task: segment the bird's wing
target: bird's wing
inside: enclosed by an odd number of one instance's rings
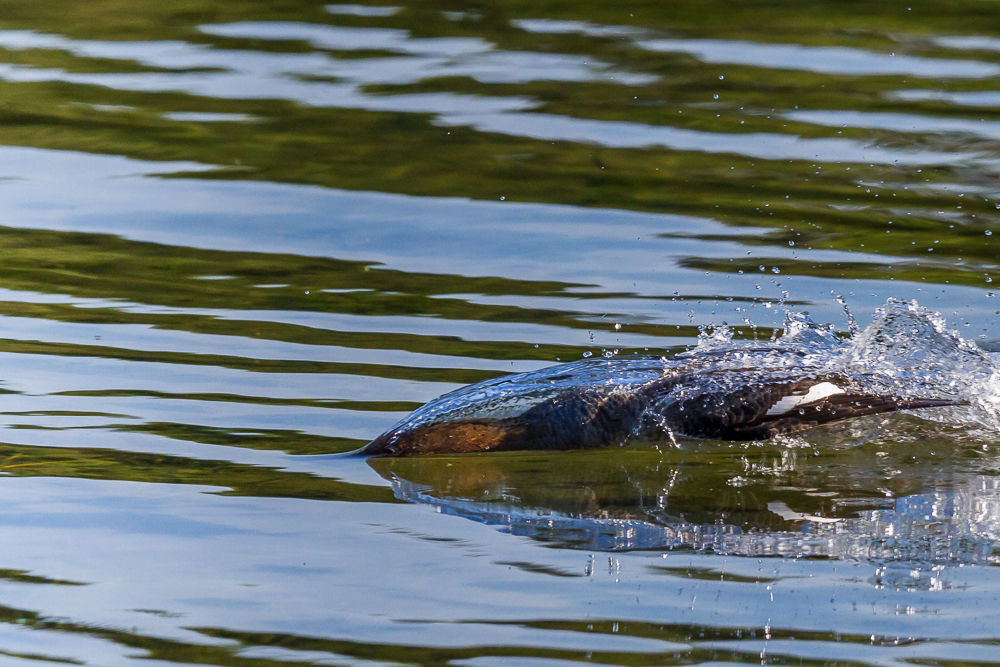
[[[769,438],[779,434],[801,431],[820,425],[865,415],[957,404],[957,400],[915,399],[867,394],[851,386],[850,380],[837,376],[821,376],[802,379],[772,378],[758,382],[746,382],[735,388],[720,375],[720,381],[705,383],[703,391],[691,392],[681,384],[688,395],[679,397],[675,394],[661,393],[654,402],[653,411],[662,418],[663,424],[678,434],[691,437],[743,441]]]
[[[723,439],[736,440],[753,440],[769,438],[779,434],[797,432],[825,424],[837,422],[856,417],[905,410],[939,407],[961,404],[961,400],[927,399],[907,399],[894,396],[881,396],[845,392],[827,396],[814,401],[800,403],[790,409],[779,412],[770,411],[752,420],[735,425],[722,434]]]

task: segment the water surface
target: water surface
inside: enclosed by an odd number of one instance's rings
[[[728,327],[736,340],[770,339],[791,309],[850,336],[845,303],[863,328],[886,299],[916,300],[984,350],[1000,351],[997,301],[1000,37],[990,3],[841,5],[658,3],[409,2],[390,5],[195,1],[60,3],[17,0],[0,15],[0,356],[1,497],[0,654],[10,664],[414,664],[494,667],[751,663],[821,665],[996,665],[1000,499],[996,429],[953,413],[876,417],[765,443],[639,443],[604,451],[368,460],[339,455],[362,445],[432,398],[473,382],[601,355],[673,355],[695,345],[700,327]]]

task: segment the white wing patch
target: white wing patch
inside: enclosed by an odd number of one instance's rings
[[[803,394],[786,396],[774,404],[766,413],[767,416],[781,415],[786,413],[801,405],[818,401],[833,395],[845,393],[843,389],[830,382],[821,382],[809,388],[807,392]]]
[[[776,501],[774,502],[769,502],[767,506],[768,510],[789,521],[808,521],[818,523],[837,523],[842,519],[821,517],[817,516],[804,514],[793,510],[784,502]]]

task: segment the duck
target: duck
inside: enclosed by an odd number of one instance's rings
[[[875,311],[870,326],[845,338],[830,325],[818,325],[804,313],[787,312],[783,334],[766,342],[733,340],[732,331],[724,326],[712,333],[703,332],[694,348],[670,356],[634,355],[586,359],[473,384],[431,400],[356,452],[374,458],[486,452],[590,449],[622,445],[632,438],[646,440],[687,438],[728,441],[759,441],[870,415],[953,406],[975,407],[994,391],[993,379],[1000,376],[1000,361],[947,327],[943,318],[913,301],[891,299]]]
[[[805,375],[763,372],[758,368],[724,368],[665,373],[661,378],[632,385],[599,382],[561,389],[517,414],[494,416],[449,416],[447,409],[434,414],[439,405],[432,401],[426,414],[407,419],[372,440],[359,453],[370,456],[408,456],[486,452],[589,449],[620,445],[633,436],[644,438],[662,436],[731,441],[765,440],[863,416],[960,404],[958,400],[946,398],[917,398],[863,391],[855,379],[842,375]],[[483,394],[488,387],[472,385],[463,394]],[[557,369],[555,377],[574,377],[564,369]],[[528,379],[513,377],[505,380],[509,384]]]

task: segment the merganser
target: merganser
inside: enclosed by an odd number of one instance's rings
[[[844,376],[789,377],[761,376],[759,369],[747,369],[745,381],[741,382],[739,370],[728,369],[674,374],[634,387],[584,386],[564,390],[512,417],[406,420],[371,441],[358,453],[377,456],[398,456],[495,451],[585,449],[621,444],[632,434],[650,435],[651,430],[695,438],[737,441],[762,440],[860,416],[949,405],[959,401],[868,394],[854,389],[852,381]]]
[[[429,402],[357,452],[364,455],[389,456],[495,451],[586,449],[621,444],[634,435],[645,440],[679,436],[736,441],[761,440],[866,415],[967,404],[1000,373],[1000,365],[975,344],[946,329],[944,319],[915,303],[889,299],[865,330],[844,341],[830,325],[816,325],[804,314],[787,314],[784,335],[769,342],[735,342],[728,328],[701,335],[697,348],[674,356],[636,356],[587,359],[471,385]]]

